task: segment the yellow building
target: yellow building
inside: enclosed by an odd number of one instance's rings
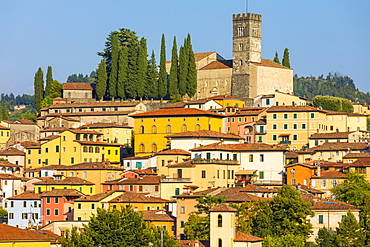
[[[41,193],[47,191],[51,191],[55,189],[73,189],[77,190],[86,195],[91,195],[95,194],[95,184],[89,181],[76,177],[65,177],[61,175],[55,175],[55,179],[50,179],[41,181],[34,184],[34,192],[37,193]]]
[[[180,163],[189,159],[190,159],[191,153],[182,149],[170,149],[163,151],[159,152],[155,155],[157,160],[156,159],[157,169],[157,174],[162,175],[169,176],[168,169],[167,165],[175,163]]]
[[[352,172],[356,172],[360,174],[364,175],[366,180],[370,181],[370,157],[366,157],[368,158],[361,158],[355,161],[349,165],[349,171]]]
[[[105,192],[93,195],[87,196],[84,198],[76,199],[74,202],[74,220],[77,221],[84,221],[89,220],[92,215],[92,213],[96,213],[97,208],[109,209],[109,204],[107,203],[111,200],[124,193],[124,191],[108,191],[106,192]]]
[[[150,222],[153,226],[157,227],[161,227],[165,230],[167,230],[170,236],[174,236],[175,234],[175,219],[162,210],[150,210],[148,211],[144,211],[143,214],[144,221]]]
[[[333,132],[336,131],[341,132],[345,132],[363,130],[367,130],[367,115],[355,113],[348,113],[323,110],[327,116],[326,123],[327,128],[325,129],[329,132]]]
[[[111,199],[109,202],[109,208],[111,209],[115,209],[113,208],[119,209],[122,207],[126,207],[131,206],[134,210],[143,211],[148,210],[146,211],[153,210],[165,210],[166,206],[171,202],[168,200],[157,197],[153,197],[148,194],[150,193],[148,193],[146,193],[125,192],[115,198]]]
[[[318,174],[311,177],[311,184],[312,188],[320,190],[326,193],[325,197],[330,197],[331,193],[330,190],[338,185],[342,184],[344,181],[345,174],[341,172],[337,171],[322,171],[318,169],[317,173]]]
[[[221,95],[217,96],[213,96],[206,99],[213,100],[224,108],[229,107],[237,107],[241,108],[246,107],[246,101],[240,98],[228,95]]]
[[[119,143],[123,145],[126,145],[131,146],[131,142],[132,132],[133,128],[129,126],[125,126],[113,123],[93,123],[91,124],[87,124],[83,126],[80,127],[80,129],[91,130],[97,131],[103,135],[102,138],[103,142],[112,143]]]
[[[168,141],[165,136],[172,133],[179,133],[188,131],[207,130],[211,130],[221,132],[225,132],[224,127],[224,115],[214,113],[194,108],[177,108],[173,109],[162,109],[149,112],[136,114],[131,116],[135,119],[135,154],[139,156],[145,156],[153,154],[167,148]]]
[[[71,165],[84,162],[99,162],[103,161],[120,162],[120,150],[121,144],[113,143],[106,143],[102,141],[102,133],[96,131],[92,131],[76,129],[70,129],[60,133],[60,136],[53,136],[48,138],[49,140],[37,146],[31,146],[26,149],[26,166],[29,168],[34,168],[52,164],[58,164]]]
[[[10,128],[0,125],[0,150],[2,150],[6,148],[6,144],[10,137]]]
[[[315,133],[324,133],[326,129],[326,115],[323,111],[313,107],[307,106],[272,106],[267,111],[267,115],[266,132],[267,130],[266,140],[267,144],[287,144],[293,149],[299,149],[304,146],[308,146],[310,136]]]
[[[368,114],[370,113],[369,110],[369,105],[357,103],[353,103],[354,111],[352,112],[356,113],[369,115]]]

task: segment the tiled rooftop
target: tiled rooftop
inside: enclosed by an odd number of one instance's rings
[[[0,161],[0,167],[22,167],[24,166],[14,164],[8,161]]]
[[[49,180],[41,181],[34,184],[36,185],[65,185],[63,184],[70,185],[95,185],[95,184],[89,181],[76,177],[67,177],[61,180]]]
[[[309,106],[272,106],[266,111],[269,112],[323,112],[323,111],[317,108],[316,108]]]
[[[222,118],[226,116],[219,114],[199,109],[193,108],[172,108],[170,109],[161,109],[148,112],[131,115],[131,117],[135,118],[146,117],[155,117],[164,116],[168,117],[189,116],[212,116]]]
[[[349,135],[350,134],[355,132],[353,131],[351,132],[342,132],[324,133],[315,133],[308,138],[310,139],[348,139]]]
[[[41,195],[41,197],[61,197],[66,196],[71,197],[69,196],[77,197],[85,195],[79,191],[75,189],[55,189],[51,191],[43,192]]]
[[[171,149],[167,150],[161,151],[155,154],[156,155],[181,155],[190,156],[191,154],[191,153],[182,149]]]
[[[357,207],[353,205],[349,204],[339,201],[319,201],[315,203],[311,206],[311,210],[342,210],[346,211],[351,210],[357,210]]]
[[[284,66],[267,59],[261,59],[261,62],[260,63],[256,62],[251,62],[254,64],[259,65],[257,66],[271,67],[285,69],[290,69]]]
[[[226,204],[222,203],[223,204],[219,204],[213,207],[208,211],[212,212],[237,212],[237,209],[234,208]]]
[[[208,64],[200,69],[200,70],[204,70],[221,69],[231,69],[232,67],[232,60],[223,60],[221,61],[214,61],[209,64]]]
[[[260,242],[264,240],[264,239],[251,235],[238,231],[237,231],[235,235],[234,242]]]
[[[128,185],[159,185],[160,183],[160,176],[155,176],[149,175],[151,176],[144,176],[136,178],[122,178],[114,180],[109,181],[105,181],[104,183],[101,184],[106,184],[113,185],[111,184]]]
[[[176,220],[173,218],[165,212],[161,210],[149,210],[143,212],[143,217],[145,221],[158,221],[173,222]]]
[[[36,194],[32,191],[26,191],[21,194],[13,196],[14,197],[10,197],[7,199],[12,200],[34,200],[41,199],[41,194]]]
[[[242,137],[235,135],[217,132],[218,131],[206,130],[201,130],[197,131],[190,131],[179,133],[177,133],[166,136],[168,138],[175,138],[190,137],[194,137],[199,138],[197,137],[210,138],[214,138],[233,139],[243,139]]]
[[[89,129],[106,128],[128,128],[132,129],[132,127],[121,125],[120,125],[116,123],[104,123],[98,122],[100,123],[95,123],[83,125],[84,126],[78,127],[81,129]]]
[[[337,171],[321,171],[321,175],[319,176],[317,175],[311,177],[313,178],[343,178],[345,177],[345,173],[344,173]]]
[[[280,147],[266,144],[262,143],[246,144],[223,144],[221,142],[217,143],[206,145],[199,147],[191,149],[190,151],[203,151],[208,150],[237,151],[284,151],[287,149]]]
[[[123,194],[109,201],[111,203],[167,203],[170,201],[168,200],[156,197],[149,196],[149,194],[142,193],[128,192],[124,192]]]
[[[10,242],[13,240],[17,242],[22,240],[27,242],[32,241],[36,242],[41,241],[39,242],[60,240],[60,237],[48,231],[44,231],[28,230],[21,229],[4,224],[0,224],[0,241],[3,242]]]
[[[349,163],[349,167],[370,167],[370,157],[365,157],[367,158],[361,158],[357,160],[350,164]]]
[[[62,85],[62,89],[65,90],[93,90],[93,88],[90,83],[63,83]]]

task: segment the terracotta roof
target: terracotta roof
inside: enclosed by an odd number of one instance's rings
[[[8,200],[34,200],[41,199],[41,194],[36,194],[32,191],[26,191],[21,194],[13,196],[14,197],[9,197]]]
[[[256,62],[252,62],[252,63],[257,65],[259,66],[272,67],[276,68],[287,69],[291,70],[291,69],[279,64],[267,59],[261,59],[261,62],[260,63]]]
[[[219,204],[213,207],[208,211],[210,212],[237,212],[237,209],[234,208],[226,204],[222,203],[223,204]]]
[[[230,188],[225,188],[220,192],[213,196],[223,196],[226,198],[226,202],[232,202],[236,203],[241,202],[246,202],[256,200],[270,200],[273,198],[267,198],[255,196],[255,195],[244,192],[242,187],[234,187]]]
[[[284,151],[287,149],[276,146],[266,144],[262,143],[244,144],[223,144],[220,142],[218,143],[217,143],[206,145],[199,147],[191,149],[189,150],[192,151],[199,151],[212,150],[233,151]]]
[[[184,103],[186,102],[184,102],[180,101],[182,102],[171,103],[166,105],[162,107],[161,108],[161,109],[174,108],[184,108],[186,104]]]
[[[184,197],[185,198],[196,198],[204,196],[204,194],[208,195],[208,194],[212,193],[212,194],[217,192],[221,190],[221,188],[217,187],[213,188],[210,188],[206,190],[198,191],[190,193],[185,193],[178,195],[173,196],[173,198],[180,198]]]
[[[21,177],[18,177],[10,174],[0,173],[0,179],[11,180],[22,180],[25,178]]]
[[[0,125],[0,130],[10,130],[10,128]]]
[[[232,118],[230,117],[234,117],[251,116],[257,116],[264,112],[265,110],[252,111],[238,110],[235,114],[231,114],[226,117]]]
[[[337,171],[321,171],[321,175],[320,176],[316,175],[312,176],[312,178],[343,178],[345,177],[345,173],[344,173]]]
[[[207,99],[217,100],[221,100],[234,99],[245,101],[245,99],[239,98],[234,96],[228,95],[218,95],[216,96],[208,97]]]
[[[166,138],[180,138],[187,137],[194,138],[192,137],[200,138],[198,137],[208,138],[212,138],[239,139],[243,139],[242,137],[235,135],[217,132],[218,131],[206,130],[200,130],[198,131],[190,131],[179,133],[177,133],[166,136]]]
[[[264,240],[264,239],[251,235],[238,231],[235,235],[234,242],[260,242]]]
[[[24,166],[14,164],[8,161],[0,161],[0,167],[22,167]]]
[[[255,185],[251,184],[248,184],[240,190],[240,192],[257,193],[277,193],[277,190],[275,189],[269,189],[265,187]]]
[[[68,166],[62,165],[46,165],[48,166],[38,167],[40,168],[35,168],[36,171],[36,169],[39,170],[53,170],[64,169]]]
[[[58,166],[55,168],[58,170],[115,170],[122,171],[125,169],[118,167],[112,166],[102,162],[83,162],[85,163],[80,163],[72,165]]]
[[[171,149],[167,150],[161,151],[155,154],[156,155],[183,155],[190,156],[191,154],[191,153],[182,149]]]
[[[298,153],[293,151],[287,151],[285,154],[286,158],[289,159],[293,159],[298,158]]]
[[[349,164],[348,163],[338,162],[321,161],[319,161],[318,165],[319,165],[323,168],[332,168],[330,167],[339,168],[347,168]]]
[[[342,132],[324,133],[316,133],[310,136],[309,139],[348,139],[349,134],[356,132],[354,131],[350,132]]]
[[[212,116],[222,118],[226,117],[225,116],[220,114],[214,113],[207,111],[199,109],[193,108],[173,108],[169,109],[161,109],[148,112],[131,115],[131,117],[135,118],[146,117],[154,117],[165,116],[169,117],[188,116]]]
[[[135,160],[148,159],[152,157],[153,156],[134,156],[132,157],[128,157],[122,159],[124,160]]]
[[[318,201],[313,205],[311,206],[311,210],[341,210],[345,211],[352,210],[358,210],[356,206],[339,201]]]
[[[154,170],[147,168],[148,169],[144,169],[130,170],[126,172],[131,172],[135,173],[139,175],[157,175],[157,174]]]
[[[344,156],[343,155],[343,159],[356,158],[370,158],[370,152],[365,152],[367,153],[349,153]]]
[[[123,184],[130,185],[148,185],[148,184],[152,185],[154,184],[159,185],[160,183],[160,176],[141,176],[143,177],[133,178],[125,178],[115,179],[117,180],[106,181],[103,183],[101,184],[114,184],[125,185]]]
[[[176,240],[178,241],[180,246],[178,247],[208,247],[209,245],[209,240]],[[208,244],[206,245],[202,242],[207,242]]]
[[[143,217],[145,221],[157,221],[174,222],[175,220],[174,218],[169,215],[165,212],[161,210],[149,210],[143,212]]]
[[[93,195],[87,195],[83,197],[76,199],[75,202],[84,201],[93,201],[97,202],[100,201],[105,198],[111,195],[116,192],[126,192],[124,191],[116,191],[110,190],[112,191],[108,191],[101,193]]]
[[[77,142],[83,145],[101,146],[118,146],[118,147],[123,145],[124,144],[114,143],[99,142],[97,141],[82,141],[74,140],[74,142]]]
[[[55,197],[72,196],[83,196],[84,194],[79,191],[75,189],[55,189],[51,191],[43,192],[41,195],[41,197]]]
[[[65,90],[93,90],[93,88],[91,84],[89,83],[63,83],[62,85],[62,89]]]
[[[202,53],[196,53],[194,54],[195,60],[195,61],[199,61],[203,59],[212,54],[214,54],[217,52],[206,52]]]
[[[34,142],[30,141],[24,141],[26,142],[21,142],[20,145],[27,149],[34,148],[40,148],[41,144],[39,143]]]
[[[100,123],[95,123],[83,125],[84,126],[79,127],[79,129],[90,129],[107,128],[128,128],[132,129],[132,127],[128,126],[120,125],[116,123],[104,123],[98,122]]]
[[[48,109],[65,108],[80,108],[103,107],[131,107],[136,106],[141,103],[140,101],[120,102],[114,102],[111,101],[107,102],[87,103],[73,103],[55,104],[53,105],[48,107]],[[83,112],[78,112],[81,113]]]
[[[56,139],[60,137],[60,135],[50,135],[48,136],[47,136],[43,138],[39,139],[39,141],[48,141]]]
[[[149,193],[142,193],[128,192],[124,192],[123,194],[109,201],[111,203],[157,203],[167,203],[171,201],[164,199],[150,196]]]
[[[0,224],[0,240],[5,241],[24,241],[31,242],[29,241],[42,242],[51,242],[56,240],[60,241],[60,239],[57,235],[53,234],[48,231],[43,231],[29,230],[21,229],[4,224]]]
[[[68,130],[68,128],[60,127],[56,128],[46,128],[39,131],[42,132],[62,132],[66,130]]]
[[[76,177],[67,177],[61,180],[49,180],[41,181],[34,184],[36,185],[65,185],[63,184],[70,185],[95,185],[95,184],[89,181]]]
[[[74,116],[78,117],[83,116],[100,116],[119,115],[128,115],[136,112],[136,110],[132,110],[130,111],[97,111],[83,112],[65,113],[64,112],[62,116],[60,113],[50,113],[43,117],[36,118],[39,120],[44,119],[51,117],[52,118],[56,117],[60,117],[62,118],[66,116]]]
[[[309,106],[271,106],[268,110],[267,108],[267,112],[323,112],[323,111],[317,108],[316,108]]]
[[[209,64],[208,64],[200,69],[200,70],[204,70],[221,69],[231,69],[232,67],[232,60],[223,60],[221,61],[214,61]]]
[[[369,148],[369,144],[367,143],[355,143],[337,142],[325,142],[320,146],[314,147],[315,151],[331,151],[350,150],[365,150]]]
[[[31,125],[35,125],[35,121],[34,123],[33,121],[28,119],[25,119],[21,118],[23,119],[19,119],[13,122],[15,123],[22,124]]]
[[[350,164],[349,163],[349,167],[370,167],[370,157],[365,157],[367,158],[362,158],[357,160]]]
[[[167,165],[167,167],[192,167],[193,165],[192,160],[188,160],[188,161],[177,163],[175,163]]]
[[[321,110],[324,112],[328,115],[340,115],[355,116],[360,116],[367,117],[367,115],[366,114],[352,113],[341,112],[333,111],[325,110]]]
[[[92,134],[103,135],[103,134],[97,131],[92,130],[78,129],[69,129],[64,131],[69,131],[76,134]]]

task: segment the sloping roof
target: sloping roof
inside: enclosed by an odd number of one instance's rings
[[[311,206],[311,210],[342,210],[346,211],[351,210],[358,210],[356,206],[339,201],[318,201],[313,205]]]
[[[148,176],[144,176],[136,178],[122,178],[114,180],[109,181],[105,181],[105,182],[101,184],[114,184],[125,185],[123,184],[130,185],[142,185],[155,184],[159,185],[160,183],[160,176],[156,176],[150,175]]]
[[[41,197],[54,197],[71,196],[83,196],[84,194],[79,191],[75,189],[55,189],[51,191],[43,192],[41,195]]]
[[[111,195],[116,192],[125,192],[123,191],[116,191],[110,190],[112,191],[108,191],[101,193],[93,195],[87,195],[83,197],[76,199],[75,202],[84,201],[100,201],[105,198]]]
[[[50,135],[48,136],[47,136],[43,138],[39,139],[39,141],[48,141],[56,139],[60,137],[60,135]]]
[[[279,64],[267,59],[261,59],[261,62],[260,63],[256,62],[251,62],[254,64],[259,66],[270,67],[276,68],[287,69],[291,70],[291,69]]]
[[[368,143],[355,143],[337,142],[325,142],[320,146],[314,147],[315,151],[332,151],[351,150],[365,150],[370,147]]]
[[[349,134],[354,133],[354,131],[350,132],[342,132],[324,133],[315,133],[310,136],[309,139],[348,139]]]
[[[180,246],[178,247],[208,247],[209,245],[209,240],[176,240],[178,241]],[[207,242],[207,245],[204,244],[204,242]]]
[[[176,108],[184,108],[186,104],[185,102],[181,101],[182,102],[171,103],[166,105],[162,107],[161,108],[161,109]]]
[[[144,203],[142,202],[149,203],[167,203],[171,201],[164,199],[156,197],[149,196],[149,193],[142,193],[128,192],[124,192],[123,194],[109,201],[111,203]]]
[[[78,129],[69,129],[64,131],[69,131],[76,134],[90,134],[103,135],[103,134],[97,131],[92,130]]]
[[[9,130],[11,129],[2,125],[0,125],[0,130]]]
[[[213,207],[208,211],[212,212],[237,212],[237,209],[234,208],[226,204],[222,203],[223,204],[219,204]]]
[[[234,203],[242,202],[246,202],[256,200],[271,200],[271,198],[267,198],[255,196],[255,195],[244,192],[242,187],[233,187],[229,188],[226,188],[220,192],[215,195],[216,196],[224,196],[227,203],[228,202],[236,202]]]
[[[370,158],[370,152],[367,152],[363,153],[349,153],[344,156],[343,155],[343,159],[354,158]]]
[[[262,143],[244,144],[224,144],[220,142],[218,143],[217,143],[206,145],[199,147],[191,149],[189,150],[192,151],[199,151],[212,150],[233,151],[284,151],[287,149],[280,147],[266,144]]]
[[[22,118],[20,119],[19,119],[15,121],[14,122],[14,123],[19,124],[32,125],[36,125],[34,124],[36,123],[31,120]]]
[[[48,231],[43,231],[29,230],[21,229],[11,226],[3,224],[0,224],[0,240],[9,241],[21,241],[23,240],[29,242],[29,241],[33,241],[37,242],[40,241],[42,242],[47,241],[45,242],[53,241],[57,240],[60,241],[60,239],[57,235],[53,234]]]
[[[62,89],[65,90],[93,90],[93,88],[90,83],[63,83],[62,85]]]
[[[25,178],[21,177],[18,177],[10,174],[0,173],[0,179],[11,180],[22,180]]]
[[[68,130],[68,128],[62,127],[57,127],[55,128],[46,128],[39,131],[42,132],[62,132],[66,130]]]
[[[114,146],[118,147],[122,145],[123,144],[115,143],[109,143],[94,141],[82,141],[75,140],[73,141],[81,144],[84,145],[102,146]]]
[[[116,123],[103,123],[99,122],[99,123],[86,124],[78,128],[81,129],[88,129],[105,128],[128,128],[132,129],[132,127],[128,126],[120,125]]]
[[[212,54],[217,53],[215,52],[206,52],[202,53],[195,53],[194,56],[195,57],[195,61],[199,61],[203,59]]]
[[[343,178],[345,177],[345,173],[344,173],[337,171],[321,171],[321,175],[320,176],[316,175],[312,176],[312,178]]]
[[[123,168],[112,166],[102,162],[83,162],[85,163],[80,163],[72,165],[56,167],[57,170],[115,170],[122,171],[125,169]]]
[[[234,242],[260,242],[264,240],[264,239],[251,235],[238,231],[235,235]]]
[[[148,112],[140,113],[132,115],[130,116],[134,118],[147,117],[154,117],[165,116],[169,117],[182,116],[212,116],[222,118],[226,117],[223,115],[203,110],[194,108],[172,108],[168,109],[161,109]]]
[[[24,166],[14,164],[8,161],[0,161],[0,167],[22,167]]]
[[[165,212],[161,210],[147,210],[149,211],[144,211],[143,216],[144,220],[147,221],[158,221],[173,222],[176,220],[173,218]]]
[[[349,167],[370,167],[370,157],[366,158],[362,158],[357,160],[350,164],[349,163]]]
[[[193,165],[192,161],[190,160],[187,161],[178,163],[168,164],[167,167],[192,167]]]
[[[191,154],[191,153],[182,149],[171,149],[167,150],[161,151],[155,154],[156,155],[183,155],[190,156]]]
[[[8,198],[8,200],[34,200],[41,199],[41,194],[36,194],[32,191],[26,191],[21,194],[13,196]]]
[[[298,153],[293,151],[287,151],[285,154],[287,159],[293,159],[298,158]]]
[[[127,102],[129,101],[121,102],[114,102],[111,101],[107,102],[87,103],[71,103],[55,104],[51,106],[50,106],[46,109],[50,109],[69,108],[82,108],[101,107],[132,107],[136,106],[142,102],[138,101],[133,101]],[[78,112],[81,113],[83,112]]]
[[[65,179],[59,180],[49,180],[41,181],[34,184],[37,185],[65,185],[63,184],[70,185],[95,185],[95,184],[89,181],[76,177],[66,177]]]
[[[267,108],[267,112],[323,112],[323,111],[317,108],[316,108],[309,106],[271,106],[268,110]]]
[[[27,149],[34,148],[40,148],[41,144],[39,143],[34,142],[30,141],[24,141],[26,142],[21,142],[20,145]]]
[[[231,69],[232,67],[232,60],[223,60],[221,61],[214,61],[209,64],[208,64],[200,69],[200,70],[204,70],[221,69]]]
[[[194,138],[192,137],[200,138],[198,137],[209,138],[214,138],[233,139],[243,139],[242,137],[235,135],[217,132],[218,131],[206,130],[200,130],[198,131],[189,131],[178,133],[176,133],[166,136],[166,138],[180,138],[187,137]]]
[[[274,192],[272,193],[277,193],[277,190],[275,189],[269,189],[265,187],[255,185],[251,184],[248,184],[240,190],[240,192],[257,193],[269,193]]]

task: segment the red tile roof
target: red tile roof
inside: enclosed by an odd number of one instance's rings
[[[65,90],[93,90],[93,88],[91,84],[89,83],[63,83],[62,85],[62,89]]]
[[[68,108],[84,108],[99,107],[103,108],[104,107],[132,107],[136,106],[141,103],[140,101],[120,102],[115,102],[109,101],[111,102],[107,102],[87,103],[73,103],[55,104],[53,105],[48,107],[47,109],[51,109]],[[80,114],[83,112],[79,112]]]
[[[22,167],[24,166],[14,164],[8,161],[0,161],[0,167]]]
[[[238,231],[238,233],[237,231],[234,239],[234,242],[260,242],[264,240],[264,239],[251,235]]]
[[[208,64],[200,69],[200,70],[204,70],[221,69],[231,69],[232,67],[232,60],[224,60],[222,61],[214,61],[209,64]]]
[[[23,119],[19,119],[13,122],[16,124],[20,124],[31,125],[35,125],[35,121],[34,123],[32,120],[21,118]]]
[[[94,141],[80,141],[74,140],[74,142],[77,142],[81,144],[81,145],[85,145],[100,146],[114,146],[118,147],[123,145],[122,144],[116,143],[109,143]]]
[[[57,197],[70,196],[77,197],[84,196],[84,194],[79,191],[75,189],[55,189],[51,191],[44,192],[39,196],[44,197]]]
[[[195,61],[199,61],[209,56],[210,55],[217,53],[215,52],[206,52],[202,53],[196,53],[194,54],[195,60]]]
[[[208,211],[212,212],[237,212],[237,209],[234,208],[226,204],[222,203],[223,204],[219,204],[213,207]]]
[[[101,193],[93,195],[87,195],[85,196],[75,200],[75,202],[86,201],[92,201],[96,202],[100,201],[116,192],[126,192],[124,191],[116,191],[110,190],[112,191],[108,191]]]
[[[8,200],[34,200],[41,199],[41,194],[36,194],[32,191],[26,191],[21,194],[13,196],[14,197],[9,197]]]
[[[189,150],[192,151],[203,151],[207,150],[238,151],[284,151],[287,149],[280,147],[266,144],[262,143],[246,144],[223,144],[222,142],[218,142],[218,143],[211,144],[191,149]]]
[[[161,151],[155,154],[156,155],[183,155],[190,156],[191,154],[191,153],[182,149],[171,149],[167,150]]]
[[[255,193],[277,193],[277,190],[275,189],[269,189],[265,187],[249,184],[248,184],[240,190],[240,192]]]
[[[0,130],[10,130],[10,128],[0,125]]]
[[[159,221],[170,222],[174,222],[175,220],[174,218],[169,215],[165,212],[161,210],[149,210],[143,212],[143,217],[145,221]]]
[[[111,184],[124,185],[159,185],[160,183],[160,176],[155,176],[149,175],[151,176],[144,176],[136,178],[122,178],[114,180],[109,181],[105,181],[104,183],[101,184],[107,185],[105,184],[113,185]]]
[[[366,153],[349,153],[344,156],[343,155],[343,159],[356,158],[370,158],[370,153],[368,152]]]
[[[100,123],[95,123],[83,125],[84,126],[79,127],[79,129],[91,129],[108,128],[128,128],[132,129],[132,127],[128,126],[120,125],[116,123],[104,123],[98,122]]]
[[[271,106],[268,110],[267,108],[267,112],[323,112],[323,111],[317,108],[316,108],[309,106]]]
[[[39,141],[48,141],[56,139],[60,137],[60,135],[50,135],[48,136],[47,136],[43,138],[39,139]]]
[[[25,179],[23,177],[19,177],[9,174],[0,173],[0,179],[11,180],[21,180]]]
[[[208,242],[207,247],[209,246],[209,240],[176,240],[178,241],[180,246],[178,247],[206,247],[206,245],[201,242]]]
[[[55,169],[58,170],[111,170],[124,171],[124,168],[123,168],[112,166],[106,163],[100,162],[83,162],[85,163],[80,163],[72,165],[62,165],[56,165]]]
[[[362,158],[357,160],[350,164],[349,163],[349,167],[370,167],[370,157],[365,157],[367,158]]]
[[[69,131],[76,134],[90,134],[103,135],[103,134],[97,131],[92,130],[78,129],[69,129],[65,131]]]
[[[0,238],[1,242],[10,242],[14,241],[16,242],[20,241],[35,242],[50,242],[58,240],[60,243],[60,239],[58,236],[47,231],[43,231],[29,230],[21,229],[7,225],[3,224],[0,224],[0,233],[1,231]]]
[[[41,144],[39,143],[34,142],[30,141],[24,141],[26,142],[21,142],[20,145],[27,149],[38,148],[40,148]]]
[[[319,202],[315,202],[314,205],[311,206],[311,210],[341,210],[345,211],[352,210],[350,211],[357,210],[358,210],[356,206],[339,201],[317,201]]]
[[[167,203],[171,201],[164,199],[150,196],[149,193],[140,193],[128,192],[124,192],[123,194],[109,201],[111,203]]]
[[[161,109],[176,108],[184,108],[186,104],[185,102],[178,102],[174,103],[171,103],[166,105],[162,107],[161,108]]]
[[[223,115],[203,110],[194,108],[174,108],[170,109],[161,109],[148,112],[131,115],[131,117],[135,118],[148,117],[158,117],[162,116],[171,117],[177,117],[182,116],[180,117],[187,116],[210,116],[222,118],[226,117]]]
[[[312,178],[320,178],[318,179],[325,178],[343,178],[345,177],[345,173],[344,173],[337,171],[321,171],[321,175],[320,176],[316,175],[312,176]]]
[[[260,63],[256,62],[251,62],[254,64],[259,66],[270,67],[285,69],[287,69],[292,70],[288,68],[272,61],[267,59],[261,59],[261,62]]]
[[[198,137],[209,138],[213,138],[232,139],[243,139],[242,137],[235,135],[217,132],[218,131],[206,130],[200,130],[198,131],[190,131],[179,133],[177,133],[166,136],[166,138],[180,138],[187,137],[194,138],[192,137],[200,138]]]
[[[314,147],[315,151],[334,151],[353,150],[365,150],[369,148],[370,147],[368,143],[355,143],[337,142],[325,142],[320,146]]]
[[[62,132],[66,130],[68,130],[68,128],[60,127],[56,127],[58,128],[46,128],[39,131],[42,132]]]
[[[348,139],[349,135],[350,134],[356,132],[354,131],[350,132],[342,132],[324,133],[317,133],[313,134],[308,138],[311,139]]]
[[[175,163],[167,165],[167,167],[192,167],[194,166],[192,162],[192,160],[188,160],[188,161],[177,163]]]
[[[76,177],[66,177],[65,179],[59,180],[49,180],[41,181],[34,184],[36,185],[73,185],[95,185],[95,184],[89,181]]]

